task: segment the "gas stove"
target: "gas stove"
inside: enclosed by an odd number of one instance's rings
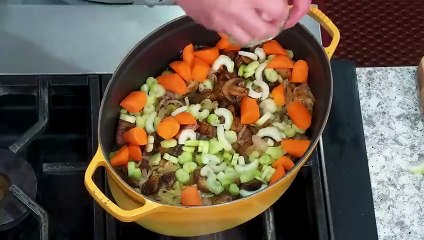
[[[97,124],[99,107],[103,92],[111,76],[110,74],[95,75],[34,75],[16,76],[8,75],[0,76],[0,150],[0,166],[7,160],[17,165],[25,165],[17,172],[0,167],[0,188],[0,223],[0,239],[91,239],[106,240],[157,239],[163,240],[184,239],[159,235],[149,231],[134,223],[125,223],[115,220],[94,202],[84,187],[83,178],[84,172],[97,147]],[[296,239],[373,239],[377,238],[365,146],[364,141],[354,65],[350,62],[332,61],[334,84],[334,95],[331,115],[318,148],[302,168],[294,182],[284,195],[269,209],[249,222],[227,231],[205,236],[185,239],[251,239],[257,240]],[[104,172],[98,171],[94,179],[111,199]],[[24,181],[15,181],[16,176],[27,181],[33,180],[30,185]]]

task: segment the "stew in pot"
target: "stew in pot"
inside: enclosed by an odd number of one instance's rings
[[[126,182],[138,192],[164,204],[190,206],[220,204],[251,195],[274,183],[284,176],[304,154],[310,143],[307,131],[311,123],[315,99],[308,85],[308,63],[302,60],[295,61],[294,53],[283,48],[277,41],[273,40],[249,49],[245,49],[232,45],[226,36],[221,34],[221,38],[215,46],[196,47],[191,44],[184,48],[180,59],[169,64],[169,68],[156,78],[151,77],[138,89],[133,91],[121,101],[122,108],[117,127],[116,136],[117,151],[110,154],[110,162]]]

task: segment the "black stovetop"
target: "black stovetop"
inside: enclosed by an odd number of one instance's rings
[[[97,148],[97,123],[100,101],[110,75],[51,75],[49,76],[0,76],[0,149],[9,149],[28,161],[35,171],[38,182],[36,201],[48,214],[48,239],[105,239],[109,240],[154,239],[181,239],[157,235],[133,223],[122,223],[114,219],[95,203],[85,189],[83,181],[84,170]],[[377,239],[375,221],[364,141],[354,65],[350,62],[336,61],[332,63],[334,80],[334,93],[332,111],[320,145],[299,173],[292,185],[282,197],[265,213],[234,229],[201,239],[255,239]],[[34,214],[30,214],[15,226],[0,232],[0,239],[40,239],[39,218]],[[108,193],[104,173],[99,172],[95,179],[98,185]]]

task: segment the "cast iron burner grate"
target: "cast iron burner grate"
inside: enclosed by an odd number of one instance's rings
[[[159,235],[149,231],[134,223],[124,223],[117,221],[96,204],[86,190],[83,181],[84,171],[97,148],[97,123],[101,97],[111,76],[105,75],[0,76],[0,149],[7,149],[10,145],[12,150],[18,152],[19,157],[26,159],[36,174],[38,187],[35,201],[48,213],[48,238],[41,239],[75,239],[116,240],[147,239],[151,240],[196,239],[268,240],[305,239],[332,239],[343,236],[339,239],[364,239],[362,233],[372,237],[375,230],[375,222],[370,193],[369,178],[362,176],[363,181],[356,178],[355,172],[367,173],[366,153],[363,147],[363,134],[355,78],[346,74],[354,71],[353,65],[336,64],[340,76],[335,77],[335,93],[339,91],[342,95],[335,94],[333,108],[334,113],[323,136],[324,140],[299,173],[292,185],[282,197],[266,212],[246,223],[228,231],[199,238],[176,238]],[[31,214],[15,227],[0,232],[0,239],[27,240],[40,238],[40,219]],[[338,125],[344,126],[353,120],[356,124],[350,124],[347,139],[342,145],[338,145]],[[94,178],[95,182],[110,198],[104,172],[98,171]],[[351,173],[340,177],[339,171],[352,161],[351,154],[355,159],[355,165],[350,165]],[[350,109],[349,119],[338,114],[341,109]],[[343,200],[350,198],[356,202],[338,201],[339,192],[343,190]],[[26,129],[32,129],[40,134],[35,137],[28,133]],[[349,204],[353,206],[352,211],[342,212]],[[41,218],[47,223],[47,215],[43,213]],[[43,98],[38,97],[41,88]],[[341,235],[347,230],[349,235]],[[349,187],[345,188],[347,182]]]

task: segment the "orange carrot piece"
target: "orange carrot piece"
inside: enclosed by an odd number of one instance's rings
[[[142,154],[140,146],[134,145],[130,145],[128,146],[129,152],[129,157],[134,160],[139,161],[143,160],[142,159]]]
[[[240,107],[241,119],[241,123],[244,124],[252,124],[256,122],[259,118],[260,116],[259,106],[256,101],[256,100],[249,97],[244,97],[241,101]]]
[[[183,49],[183,53],[182,55],[183,61],[187,62],[191,68],[194,60],[194,48],[193,44],[189,44]]]
[[[276,182],[285,175],[285,171],[283,167],[282,166],[278,166],[276,170],[272,176],[270,180],[270,185]]]
[[[240,51],[241,49],[241,47],[237,45],[231,44],[230,46],[222,50],[225,52],[236,51]]]
[[[192,72],[192,79],[197,82],[204,82],[207,78],[207,76],[209,73],[211,66],[199,58],[196,57],[194,61]]]
[[[157,130],[158,135],[163,138],[167,140],[172,138],[176,135],[177,135],[180,129],[180,125],[176,119],[172,117],[165,117],[159,124]]]
[[[285,171],[287,171],[291,170],[294,166],[295,165],[293,161],[289,158],[285,156],[282,156],[281,158],[276,161],[272,164],[272,167],[276,168],[281,167],[283,167]]]
[[[186,62],[184,61],[175,61],[170,64],[171,69],[172,69],[183,78],[187,82],[192,80],[191,66]]]
[[[120,106],[130,112],[140,112],[144,107],[147,101],[147,96],[145,92],[141,91],[133,91],[128,95],[121,101]]]
[[[288,55],[286,50],[282,47],[278,41],[274,40],[271,40],[263,44],[263,50],[264,50],[266,54],[271,55]]]
[[[181,191],[181,205],[186,206],[202,206],[202,202],[201,197],[196,185],[192,185],[194,186],[189,186],[185,188]]]
[[[180,125],[193,125],[197,123],[196,119],[195,119],[191,113],[187,112],[183,112],[181,113],[180,113],[175,116],[174,117]]]
[[[133,145],[138,145],[138,146],[147,144],[147,135],[146,131],[142,128],[138,127],[136,127],[129,130],[123,134],[123,138],[129,143]]]
[[[275,57],[267,64],[266,68],[292,68],[294,67],[294,63],[291,59],[286,56],[282,55],[280,55]]]
[[[307,83],[308,75],[309,68],[307,62],[303,60],[300,60],[295,63],[292,71],[292,75],[290,79],[290,82],[299,83]]]
[[[112,158],[111,157],[110,164],[113,166],[122,166],[128,163],[129,157],[129,149],[127,145],[125,145],[121,147]]]
[[[291,155],[295,157],[302,157],[308,148],[310,144],[310,140],[300,140],[289,139],[285,140],[282,140],[281,145],[283,149],[284,150]]]
[[[312,116],[304,105],[304,104],[298,101],[294,101],[287,105],[287,113],[288,115],[291,119],[294,124],[299,128],[303,130],[305,130],[309,128],[311,124],[312,118]]]
[[[222,33],[217,33],[219,34],[221,38],[217,43],[215,46],[216,48],[220,50],[230,47],[231,44],[228,38],[228,36]]]
[[[160,84],[167,90],[173,92],[177,94],[184,95],[187,93],[187,87],[185,82],[178,74],[174,73],[172,74],[168,74],[159,76],[157,79],[159,84]]]
[[[278,107],[279,105],[280,107],[285,105],[285,91],[284,86],[285,85],[281,84],[280,85],[276,87],[272,90],[271,95]]]
[[[212,47],[214,48],[207,48],[199,50],[194,52],[195,57],[199,58],[210,65],[212,65],[214,62],[219,56],[219,52],[218,48]]]

